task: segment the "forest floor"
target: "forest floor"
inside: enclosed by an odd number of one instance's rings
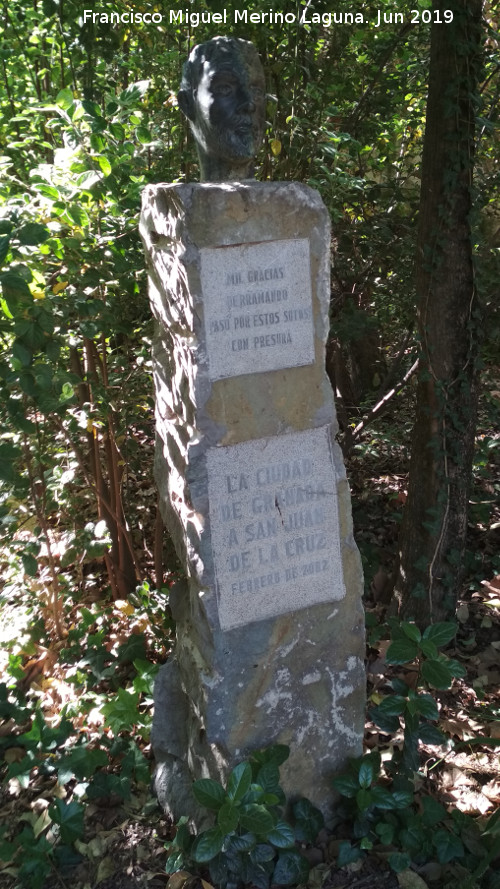
[[[146,595],[132,604],[115,603],[97,613],[90,597],[84,608],[80,600],[68,618],[74,644],[43,642],[9,666],[18,692],[34,695],[44,720],[10,718],[0,699],[0,741],[3,757],[0,797],[0,889],[27,887],[87,889],[130,889],[134,887],[198,889],[201,879],[186,873],[167,877],[165,842],[173,837],[172,827],[150,794],[149,771],[152,761],[148,738],[152,706],[147,664],[164,662],[169,653],[170,623],[162,624],[165,603],[151,607]],[[457,637],[447,653],[463,665],[466,674],[447,691],[433,691],[439,708],[439,726],[448,738],[445,748],[422,745],[418,789],[440,801],[448,810],[458,809],[483,821],[500,806],[500,516],[498,498],[500,487],[500,436],[489,428],[490,410],[483,410],[470,525],[468,577],[459,600]],[[348,460],[356,535],[364,563],[367,613],[372,615],[368,632],[367,663],[368,700],[373,703],[396,675],[412,686],[411,668],[390,666],[384,659],[390,639],[380,631],[392,588],[400,520],[405,499],[408,459],[405,445],[395,441],[394,421],[385,420],[369,438],[365,438]],[[343,826],[332,835],[322,831],[315,847],[304,850],[312,865],[309,889],[421,889],[465,884],[459,866],[434,862],[396,874],[388,868],[386,847],[375,845],[362,859],[339,869],[336,862]],[[65,751],[76,738],[57,735],[61,707],[65,706],[76,734],[102,767],[97,751],[103,749],[107,784],[85,803],[82,824],[78,802],[95,777]],[[66,801],[69,837],[74,827],[74,858],[56,863],[43,843],[53,843],[53,821],[48,814],[61,798]],[[367,720],[365,740],[367,751],[378,749],[385,759],[402,743],[402,736],[385,734]],[[72,765],[73,773],[61,789],[61,762]],[[30,855],[35,855],[33,876],[19,874]],[[1,623],[12,621],[14,611],[3,608]],[[145,485],[137,493],[138,499],[152,496]],[[28,772],[21,768],[29,752]],[[125,699],[124,687],[131,689],[131,699]],[[492,386],[488,398],[500,397]],[[26,842],[18,841],[23,831],[28,831]],[[130,741],[143,757],[131,752]],[[70,708],[75,693],[80,703]]]

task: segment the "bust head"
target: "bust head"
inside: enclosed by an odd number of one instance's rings
[[[189,120],[196,141],[201,173],[201,181],[217,181],[245,179],[253,176],[254,160],[263,135],[265,124],[265,80],[259,56],[251,43],[237,38],[217,37],[194,48],[185,64],[178,99],[179,106]]]

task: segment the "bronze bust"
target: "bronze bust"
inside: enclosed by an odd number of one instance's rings
[[[237,180],[252,178],[254,173],[254,159],[262,139],[265,126],[265,79],[260,59],[253,45],[249,42],[238,38],[217,37],[194,48],[184,66],[182,80],[178,96],[179,106],[188,119],[196,142],[202,182]]]

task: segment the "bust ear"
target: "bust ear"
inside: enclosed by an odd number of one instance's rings
[[[188,120],[193,121],[195,116],[195,107],[193,95],[191,90],[180,89],[177,96],[178,105]]]

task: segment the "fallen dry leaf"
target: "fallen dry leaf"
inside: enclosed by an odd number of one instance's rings
[[[500,780],[496,780],[494,779],[482,787],[482,792],[487,798],[489,800],[495,803],[500,802]]]
[[[397,879],[401,889],[428,889],[427,883],[415,872],[409,868],[397,874]]]

